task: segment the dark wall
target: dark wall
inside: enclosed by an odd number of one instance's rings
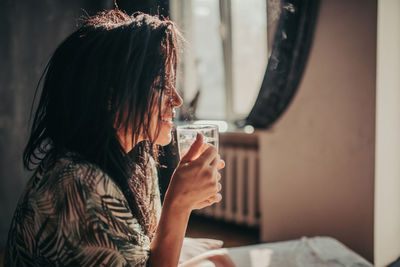
[[[23,169],[22,162],[22,152],[27,140],[29,127],[28,122],[31,105],[36,86],[42,72],[56,46],[68,35],[77,28],[79,17],[85,14],[83,10],[90,14],[113,7],[113,0],[76,0],[72,1],[56,0],[35,1],[23,0],[1,0],[0,7],[2,14],[0,18],[0,248],[4,247],[7,237],[9,225],[19,197],[27,180],[31,174]],[[167,15],[168,1],[144,1],[118,1],[119,7],[129,13],[139,10],[145,12]]]
[[[105,1],[97,1],[95,5],[83,0],[69,1],[56,0],[38,1],[2,0],[0,6],[2,13],[0,17],[0,136],[0,247],[4,246],[7,236],[10,221],[19,197],[27,180],[31,174],[23,170],[22,161],[22,152],[27,139],[29,113],[36,85],[43,70],[56,46],[77,27],[77,19],[84,14],[83,9],[91,14],[97,10],[113,6]]]

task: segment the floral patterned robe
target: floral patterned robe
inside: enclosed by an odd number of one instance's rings
[[[73,157],[65,156],[52,165],[50,169],[44,170],[39,167],[28,183],[18,203],[10,229],[6,250],[4,266],[145,266],[149,256],[150,242],[138,221],[132,214],[127,201],[120,189],[107,174],[94,165],[75,161]],[[155,167],[153,169],[154,175],[149,178],[149,192],[151,207],[158,220],[161,210],[160,195]]]

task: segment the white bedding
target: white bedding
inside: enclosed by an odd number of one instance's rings
[[[268,266],[275,267],[280,267],[284,266],[291,267],[323,267],[327,266],[332,267],[372,267],[373,265],[335,239],[328,237],[318,237],[308,238],[304,237],[296,240],[282,242],[270,243],[228,249],[229,255],[237,267],[264,267]]]
[[[262,244],[232,248],[226,249],[218,248],[221,244],[217,240],[197,239],[187,240],[183,247],[181,256],[180,267],[219,267],[221,266],[230,267],[234,266],[239,267],[336,267],[372,267],[373,265],[335,239],[328,237],[318,237],[308,238],[304,237],[297,240]]]

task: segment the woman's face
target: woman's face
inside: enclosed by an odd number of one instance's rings
[[[173,127],[173,119],[175,115],[175,108],[176,108],[182,105],[183,101],[182,99],[174,87],[170,87],[165,89],[162,93],[161,105],[160,109],[157,101],[152,105],[153,107],[152,114],[150,120],[150,125],[148,131],[152,139],[156,145],[160,145],[164,146],[170,143],[172,138],[171,131]],[[138,137],[135,143],[133,143],[132,132],[132,128],[126,133],[123,127],[122,127],[117,131],[120,142],[124,149],[127,153],[132,150],[135,145],[141,141],[148,139],[142,135]]]
[[[173,119],[175,115],[175,108],[176,108],[182,105],[183,101],[182,99],[174,87],[172,87],[164,90],[162,94],[162,100],[160,112],[154,111],[151,119],[150,128],[150,132],[152,137],[156,137],[154,142],[155,144],[164,146],[170,143],[172,138],[171,133],[173,126]],[[157,136],[157,130],[159,131]]]

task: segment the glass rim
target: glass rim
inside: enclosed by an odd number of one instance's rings
[[[218,131],[219,129],[218,125],[214,124],[187,124],[185,125],[180,125],[176,126],[176,129],[179,130],[179,129],[186,130],[199,130],[214,129]]]

